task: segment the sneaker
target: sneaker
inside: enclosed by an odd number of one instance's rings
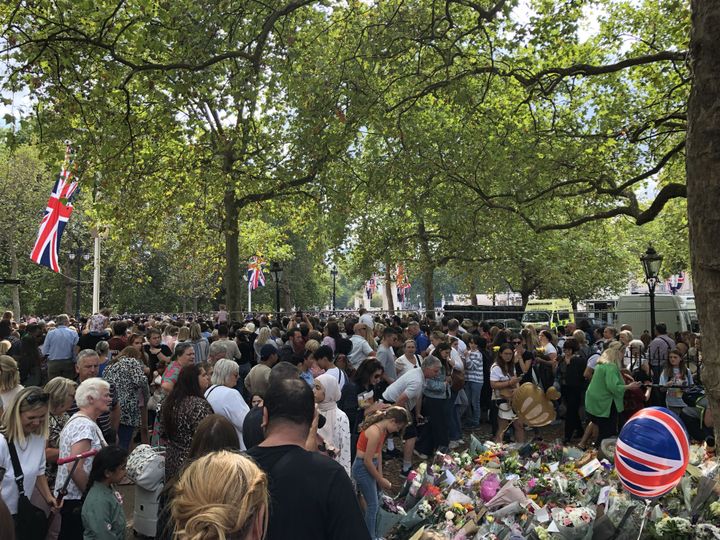
[[[427,460],[428,458],[428,456],[416,450],[413,450],[414,455],[420,459],[423,460]]]
[[[407,469],[403,468],[401,470],[401,475],[407,477],[410,472],[412,471],[412,467],[408,467]]]
[[[463,441],[461,440],[452,440],[451,442],[450,440],[449,447],[450,449],[454,449],[458,447],[462,444]]]

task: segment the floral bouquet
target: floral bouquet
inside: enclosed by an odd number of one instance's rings
[[[661,539],[684,540],[689,540],[694,537],[693,528],[691,522],[684,518],[666,516],[655,524],[654,537]]]
[[[595,516],[594,511],[587,507],[569,507],[559,508],[552,508],[551,515],[561,534],[567,540],[578,540],[584,537],[593,523]]]

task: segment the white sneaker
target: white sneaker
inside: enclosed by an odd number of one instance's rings
[[[450,441],[449,446],[450,449],[454,449],[458,447],[462,444],[463,441],[461,440],[452,440],[454,441]]]

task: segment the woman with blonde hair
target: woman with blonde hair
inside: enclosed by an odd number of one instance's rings
[[[72,407],[78,384],[74,381],[63,377],[55,377],[45,385],[44,390],[49,396],[48,404],[49,408],[48,436],[45,449],[46,465],[45,472],[50,489],[54,489],[57,472],[57,460],[59,456],[59,441],[61,432],[70,417],[67,411]],[[35,505],[49,513],[50,509],[42,497],[37,486],[30,501]],[[48,532],[47,540],[58,538],[60,527],[60,520],[56,517],[53,521]]]
[[[17,363],[13,357],[4,354],[0,356],[0,414],[5,409],[10,407],[15,397],[24,387],[20,384],[20,374]]]
[[[182,342],[186,342],[190,340],[190,328],[186,326],[183,326],[179,328],[176,340],[176,344]]]
[[[640,387],[641,383],[634,381],[626,384],[621,372],[623,365],[623,345],[619,342],[615,341],[610,343],[598,360],[591,380],[585,395],[585,407],[590,420],[598,427],[598,435],[596,441],[597,446],[605,439],[617,435],[618,425],[618,414],[624,410],[624,396],[626,390],[633,390]]]
[[[249,458],[233,452],[221,451],[208,454],[191,463],[184,471],[175,485],[171,511],[176,537],[188,540],[224,540],[229,539],[260,540],[264,537],[267,526],[269,497],[267,476]]]
[[[38,387],[28,387],[20,391],[3,413],[0,429],[0,468],[6,472],[0,484],[0,496],[12,514],[17,514],[20,497],[19,483],[26,494],[32,494],[36,486],[48,507],[57,508],[58,504],[48,485],[45,473],[45,443],[48,433],[48,407],[49,395]],[[18,538],[30,537],[27,530],[15,530]],[[12,462],[16,462],[21,470],[17,470]]]
[[[278,348],[276,343],[271,337],[271,329],[266,326],[259,328],[258,335],[253,344],[257,361],[259,362],[261,359],[260,353],[262,346],[268,343],[272,345],[277,349]]]
[[[209,342],[202,334],[202,330],[199,323],[193,323],[190,328],[189,338],[192,343],[195,350],[195,363],[198,364],[207,361],[209,353]]]

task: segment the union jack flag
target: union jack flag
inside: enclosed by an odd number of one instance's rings
[[[250,259],[248,267],[248,282],[252,291],[261,286],[265,286],[265,277],[262,270],[263,260],[255,256]]]
[[[61,272],[58,259],[60,244],[63,232],[73,210],[72,199],[78,187],[77,182],[73,179],[75,170],[74,163],[74,152],[69,144],[67,144],[63,166],[52,191],[40,226],[37,239],[30,256],[35,263],[46,266],[55,272]]]
[[[402,303],[405,301],[406,289],[411,286],[406,272],[402,264],[398,264],[396,274],[396,282],[398,301]]]

